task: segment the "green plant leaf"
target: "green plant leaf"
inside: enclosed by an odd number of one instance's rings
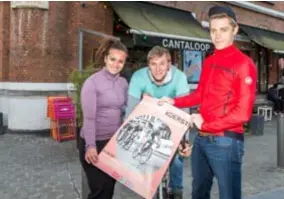
[[[82,71],[76,70],[73,71],[70,76],[70,80],[73,84],[75,89],[75,98],[76,112],[77,126],[82,127],[83,119],[82,109],[81,104],[81,97],[80,99],[81,94],[81,90],[84,83],[86,79],[92,75],[102,69],[98,67],[95,66],[98,66],[92,63],[89,65],[83,70]]]

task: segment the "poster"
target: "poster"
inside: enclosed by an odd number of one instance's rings
[[[149,199],[153,197],[167,169],[184,134],[189,129],[189,123],[190,115],[168,104],[165,104],[161,106],[157,105],[157,99],[149,97],[144,97],[127,119],[118,130],[103,150],[99,155],[99,160],[96,166],[138,194],[147,199]]]
[[[199,82],[202,66],[202,51],[196,51],[188,50],[184,50],[183,53],[183,70],[187,77],[188,84],[189,83],[197,83]]]

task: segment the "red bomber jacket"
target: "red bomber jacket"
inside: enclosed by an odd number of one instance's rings
[[[243,133],[243,124],[250,119],[252,112],[256,92],[257,70],[252,60],[240,51],[233,45],[221,50],[215,50],[215,52],[204,61],[203,68],[201,74],[200,81],[196,90],[192,93],[183,97],[174,98],[174,106],[182,108],[200,105],[200,113],[204,120],[200,130],[202,131],[221,135],[225,131],[233,131],[239,133]]]

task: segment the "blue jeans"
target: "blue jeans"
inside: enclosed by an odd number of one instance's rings
[[[183,165],[184,161],[183,157],[181,157],[177,152],[173,159],[170,165],[169,170],[169,186],[172,191],[177,192],[182,191],[183,187]]]
[[[244,142],[227,137],[210,136],[206,137],[196,136],[194,143],[192,154],[192,174],[193,178],[192,185],[192,199],[210,199],[210,194],[213,181],[213,177],[215,176],[218,182],[219,191],[219,195],[220,199],[241,199],[241,171],[242,161],[244,153]]]

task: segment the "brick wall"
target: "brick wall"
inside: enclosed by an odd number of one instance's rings
[[[57,82],[64,81],[65,68],[66,32],[66,15],[67,17],[66,8],[67,4],[64,2],[60,3],[49,3],[49,10],[30,8],[23,8],[11,9],[11,21],[10,19],[11,30],[10,39],[11,37],[10,48],[10,60],[9,81],[30,82],[44,82],[55,81]]]
[[[71,71],[78,67],[78,28],[80,27],[106,33],[112,35],[113,33],[113,12],[110,6],[102,2],[69,2],[49,2],[49,10],[21,8],[11,9],[9,2],[0,3],[0,27],[2,31],[0,33],[0,80],[26,82],[67,82]],[[266,27],[274,31],[284,32],[284,21],[280,19],[253,12],[245,9],[230,5],[236,11],[239,23],[260,27]],[[210,7],[216,4],[224,5],[220,2],[187,2],[165,1],[163,2],[154,2],[154,3],[179,9],[194,12],[199,21],[208,20],[207,13]],[[85,34],[83,54],[85,66],[93,57],[93,49],[99,47],[98,38]],[[267,7],[284,11],[284,4],[276,1],[274,6],[267,5]],[[274,66],[272,70],[276,70]],[[269,74],[274,74],[274,71]]]
[[[8,81],[21,82],[64,82],[68,81],[69,75],[78,65],[78,27],[104,32],[108,34],[112,34],[112,19],[113,13],[111,9],[100,2],[85,2],[83,6],[81,2],[50,2],[48,10],[32,8],[21,8],[11,9],[9,22],[10,26],[10,44],[5,46],[0,34],[0,50],[3,45],[3,49],[10,49],[9,68],[9,77]],[[98,45],[97,38],[86,35],[84,38],[84,65],[92,58],[93,49]],[[8,25],[2,23],[6,20],[1,20],[0,27]],[[6,12],[1,12],[2,19]],[[2,55],[2,63],[5,57]],[[1,76],[6,75],[2,71]],[[1,64],[0,69],[5,64]],[[2,5],[1,9],[5,9]],[[0,52],[3,54],[3,50]]]
[[[104,32],[105,33],[111,35],[113,34],[113,12],[111,8],[105,4],[101,2],[102,3],[96,2],[85,2],[83,8],[81,3],[73,2],[69,4],[68,32],[68,52],[69,52],[67,65],[73,69],[78,67],[78,28],[80,27],[96,31]],[[98,47],[99,43],[97,42],[102,38],[86,34],[84,34],[84,47],[83,52],[84,61],[83,65],[85,66],[92,60],[93,54],[93,49]]]
[[[5,81],[8,79],[9,67],[9,53],[10,33],[10,3],[8,2],[1,2],[0,5],[0,51],[0,81]]]
[[[196,17],[199,22],[204,21],[208,21],[208,11],[212,6],[217,5],[227,5],[231,7],[236,13],[238,22],[242,24],[245,24],[250,26],[262,28],[277,32],[284,33],[284,20],[282,19],[259,13],[246,9],[235,6],[227,3],[221,2],[197,2],[189,1],[185,2],[167,1],[158,1],[160,2],[153,1],[153,3],[182,10],[189,11],[195,13]],[[275,54],[272,55],[274,56],[270,55],[270,62],[268,66],[268,84],[276,83],[279,71],[278,66],[278,56]],[[253,2],[262,6],[284,12],[284,2],[273,2],[276,4],[271,5],[261,2]],[[257,59],[255,57],[257,52],[251,51],[251,55],[253,59]]]
[[[193,12],[196,14],[197,20],[201,22],[202,20],[208,21],[208,19],[207,14],[209,9],[214,5],[227,5],[231,7],[235,12],[237,16],[238,22],[244,24],[249,25],[255,27],[261,27],[261,28],[265,27],[270,30],[280,32],[284,32],[284,20],[252,11],[247,9],[241,8],[227,3],[219,2],[208,2],[206,1],[202,2],[186,1],[188,2],[162,1],[158,1],[160,2],[153,1],[153,3],[166,6],[171,7],[182,10]],[[284,3],[282,2],[275,2],[275,6],[272,6],[266,5],[267,8],[275,9],[279,11],[284,11]]]
[[[283,2],[279,1],[270,1],[274,3],[274,5],[264,2],[260,1],[253,1],[255,2],[250,2],[270,9],[272,9],[283,12],[284,10],[284,6]]]

